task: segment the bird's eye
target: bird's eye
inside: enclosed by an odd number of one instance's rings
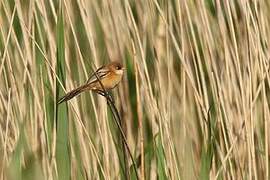
[[[116,66],[116,69],[119,70],[122,68],[120,66]]]

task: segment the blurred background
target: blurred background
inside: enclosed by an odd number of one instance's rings
[[[56,102],[64,93],[85,83],[90,75],[100,66],[115,60],[120,60],[126,68],[123,80],[112,92],[124,126],[128,144],[135,162],[140,179],[269,179],[269,112],[270,78],[269,73],[270,1],[220,0],[94,0],[0,0],[0,173],[0,179],[125,179],[125,174],[129,169],[131,179],[137,179],[130,156],[124,156],[119,132],[105,98],[91,92],[86,92],[68,102],[58,106]],[[127,164],[125,169],[125,157]]]

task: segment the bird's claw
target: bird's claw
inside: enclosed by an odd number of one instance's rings
[[[97,93],[104,97],[109,101],[113,103],[115,102],[114,99],[111,94],[107,91],[103,92],[105,91],[97,91]]]

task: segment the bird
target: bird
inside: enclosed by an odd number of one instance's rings
[[[57,104],[61,104],[63,102],[67,101],[80,94],[83,92],[92,90],[93,91],[99,94],[104,95],[105,92],[112,89],[119,84],[122,79],[124,73],[124,69],[125,69],[120,61],[114,61],[110,63],[100,67],[92,74],[84,85],[80,86],[77,88],[72,90],[66,94],[58,100]]]

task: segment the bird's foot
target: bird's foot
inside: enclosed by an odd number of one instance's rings
[[[113,97],[112,94],[107,91],[103,92],[105,91],[97,91],[97,93],[104,97],[109,101],[113,103],[115,102]]]

